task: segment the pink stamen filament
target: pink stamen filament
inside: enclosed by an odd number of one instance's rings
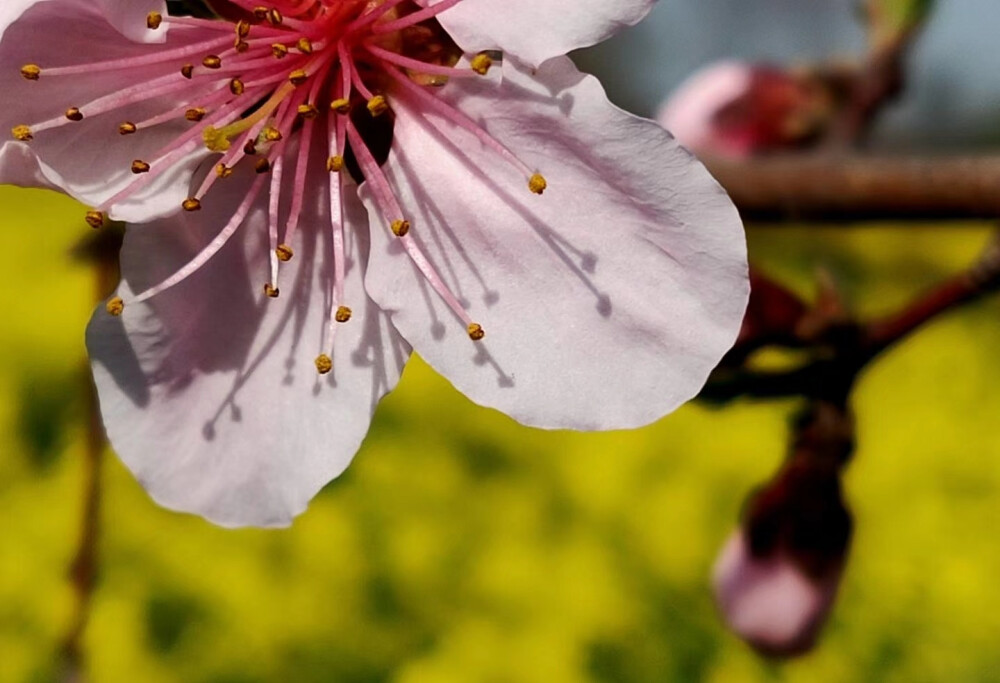
[[[308,118],[304,123],[299,138],[300,144],[295,172],[295,177],[289,217],[285,229],[284,241],[287,245],[292,243],[300,218],[305,196],[307,174],[315,123],[314,118]],[[311,88],[305,101],[313,104],[318,101],[321,89],[332,67],[332,60],[323,65],[315,78]]]
[[[199,148],[200,144],[201,128],[196,128],[183,134],[171,143],[152,155],[151,170],[139,177],[119,192],[102,203],[98,210],[105,211],[152,183],[158,176],[170,169],[171,166]],[[212,125],[221,121],[238,110],[238,106],[233,102],[208,115],[202,122],[206,125]]]
[[[470,68],[462,69],[440,65],[432,64],[403,56],[367,42],[361,45],[366,51],[385,62],[423,74],[452,77],[481,77]]]
[[[352,21],[346,26],[345,35],[349,35],[359,33],[378,21],[396,7],[407,0],[387,0],[384,3],[364,14]]]
[[[370,31],[374,34],[384,34],[399,31],[435,17],[450,8],[458,4],[461,0],[444,0],[436,4],[413,13],[405,17],[375,25]]]
[[[276,251],[278,244],[279,220],[280,204],[284,166],[284,151],[288,141],[287,133],[270,151],[268,155],[271,165],[271,181],[269,197],[269,218],[268,227],[270,271],[270,284],[277,289],[278,283],[279,260]],[[289,131],[295,116],[295,107],[304,100],[304,95],[289,98],[283,101],[277,112],[277,122],[275,126],[279,131]]]
[[[388,181],[352,123],[347,120],[347,135],[359,164],[370,186],[374,197],[385,220],[390,223],[403,218],[402,210],[389,185]],[[421,250],[411,235],[407,234],[397,238],[403,245],[407,254],[426,280],[461,321],[467,326],[473,322],[470,316]]]
[[[523,162],[505,146],[490,135],[471,119],[421,87],[414,83],[406,76],[392,67],[384,69],[387,73],[422,105],[438,114],[447,121],[465,130],[473,135],[486,147],[499,155],[529,179],[535,172]]]
[[[200,107],[209,111],[215,106],[231,99],[232,95],[227,86],[212,90],[207,93],[193,97],[175,108],[142,121],[134,123],[138,130],[144,130],[167,122],[176,121],[192,108]]]
[[[180,48],[158,52],[136,57],[118,59],[86,64],[47,68],[43,68],[43,77],[50,77],[89,74],[98,72],[154,65],[178,59],[206,54],[219,47],[232,43],[232,38],[227,36]]]
[[[344,227],[343,184],[343,172],[334,170],[330,174],[329,188],[330,196],[332,248],[333,256],[333,289],[325,334],[321,346],[332,358],[337,325],[336,315],[340,306],[344,304],[346,255]],[[347,116],[328,116],[328,139],[332,154],[343,158],[346,146]],[[334,85],[335,98],[343,98],[349,93],[350,83],[350,75],[342,73],[340,81]]]
[[[266,177],[262,175],[255,180],[243,201],[220,233],[203,250],[184,266],[161,283],[146,290],[133,298],[131,303],[141,303],[179,284],[199,270],[204,265],[221,249],[244,222],[264,184]]]

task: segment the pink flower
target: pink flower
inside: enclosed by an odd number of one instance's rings
[[[740,157],[798,146],[807,141],[819,131],[829,111],[828,92],[807,75],[798,75],[765,65],[726,61],[706,66],[687,79],[664,103],[657,117],[659,122],[674,134],[681,143],[698,154],[719,156]]]
[[[95,208],[87,217],[96,226],[107,218],[131,221],[122,254],[123,281],[117,296],[95,315],[87,336],[107,431],[114,448],[159,503],[228,525],[286,525],[324,484],[341,473],[357,451],[379,399],[395,385],[412,347],[470,398],[528,424],[547,428],[612,429],[648,424],[692,397],[737,334],[747,298],[745,248],[738,213],[708,173],[657,126],[610,106],[597,80],[578,72],[563,52],[597,41],[644,16],[654,0],[274,0],[259,9],[249,0],[213,3],[227,18],[212,21],[167,15],[163,0],[19,0],[0,9],[0,83],[8,100],[2,116],[17,138],[0,148],[0,181],[58,188]]]

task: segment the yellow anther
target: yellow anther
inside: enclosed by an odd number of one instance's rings
[[[313,46],[310,40],[306,37],[302,37],[297,41],[296,46],[302,54],[312,54],[313,50]]]
[[[493,64],[493,60],[485,53],[480,53],[471,60],[470,65],[473,71],[480,75],[484,76],[487,75]]]
[[[125,306],[123,299],[116,296],[108,301],[106,305],[106,310],[109,315],[116,317],[122,316]]]
[[[280,290],[269,283],[267,283],[263,286],[263,290],[266,296],[270,298],[278,298],[280,294]]]
[[[220,57],[216,55],[208,55],[202,59],[202,64],[203,66],[210,69],[219,69],[222,65],[222,61]]]
[[[302,118],[309,119],[315,119],[319,114],[319,110],[312,104],[305,103],[298,105],[297,112]]]
[[[276,142],[281,140],[283,136],[280,130],[272,126],[267,126],[269,127],[265,127],[261,134],[264,140],[271,142]]]
[[[333,368],[333,363],[331,358],[325,354],[320,354],[315,360],[315,365],[317,370],[320,375],[325,375],[330,373]]]
[[[237,22],[235,27],[236,33],[240,38],[244,38],[248,36],[251,29],[251,24],[245,20],[241,20]]]
[[[188,198],[182,203],[182,207],[185,211],[192,212],[201,210],[202,206],[200,201],[196,198]]]
[[[163,19],[162,15],[158,12],[153,11],[148,14],[146,22],[147,26],[150,30],[156,30],[161,26]]]
[[[388,103],[385,97],[381,95],[375,95],[372,99],[367,102],[367,107],[372,116],[375,117],[382,115],[389,109]]]
[[[391,224],[391,231],[398,237],[404,237],[409,231],[411,226],[408,220],[398,219],[400,220],[394,220]]]
[[[485,336],[485,332],[481,325],[477,323],[472,323],[468,325],[467,330],[469,337],[474,341],[478,341],[482,340]]]
[[[265,6],[254,6],[253,13],[256,19],[261,21],[266,20],[269,9]]]
[[[531,177],[528,184],[530,191],[541,196],[548,187],[546,179],[540,173],[534,173]]]
[[[184,64],[181,69],[181,73],[185,78],[190,79],[193,77],[193,73],[194,65],[192,64]]]
[[[268,22],[275,26],[281,25],[283,21],[283,17],[280,11],[276,9],[269,9],[266,16]]]
[[[237,37],[234,41],[234,48],[237,53],[243,53],[247,52],[250,48],[249,43]]]
[[[338,172],[342,170],[344,166],[344,158],[339,155],[335,155],[328,158],[326,167],[329,172]]]
[[[14,138],[19,141],[29,141],[33,140],[33,135],[29,126],[25,125],[19,125],[12,128],[12,134]]]
[[[266,157],[262,157],[257,161],[255,165],[255,169],[256,173],[261,174],[267,173],[271,170],[271,166],[270,162]]]
[[[190,121],[195,122],[201,121],[207,114],[207,110],[203,108],[200,107],[196,108],[191,108],[185,111],[185,118]]]
[[[72,107],[67,109],[65,113],[66,118],[71,121],[78,122],[83,120],[84,116],[80,109],[76,107]]]
[[[331,110],[339,114],[348,114],[350,111],[350,103],[348,99],[340,98],[331,102],[330,107]]]
[[[85,220],[92,228],[100,228],[104,225],[105,219],[105,214],[99,211],[91,210],[86,213]]]
[[[301,85],[308,81],[309,75],[304,69],[298,69],[291,72],[288,77],[288,81],[295,86]]]
[[[137,132],[137,127],[135,123],[129,122],[124,122],[120,124],[118,130],[121,135],[129,135],[133,134]]]
[[[131,170],[133,174],[141,174],[149,172],[151,168],[149,164],[141,160],[134,160],[131,166]]]
[[[292,249],[289,245],[285,244],[281,244],[276,248],[275,252],[278,259],[283,262],[289,262],[293,257],[294,253]]]
[[[272,44],[272,53],[275,57],[279,59],[283,58],[287,56],[289,51],[287,47],[283,44],[279,43],[274,43],[276,44]]]
[[[233,175],[234,169],[230,167],[223,163],[219,163],[215,168],[217,176],[220,178],[227,178]]]
[[[40,67],[34,64],[26,64],[21,69],[21,76],[27,80],[35,81],[39,80],[41,73]]]
[[[241,79],[237,78],[233,78],[229,84],[229,88],[232,94],[239,96],[245,92],[245,85]]]
[[[335,314],[335,318],[336,322],[340,323],[344,323],[348,322],[351,318],[353,313],[349,307],[343,306],[339,306]]]

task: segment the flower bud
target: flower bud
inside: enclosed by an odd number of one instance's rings
[[[673,93],[663,105],[657,118],[684,145],[694,152],[703,155],[741,158],[760,153],[796,147],[816,137],[826,125],[832,110],[830,94],[819,80],[809,75],[799,75],[770,66],[729,61],[713,64],[695,73]]]
[[[853,422],[845,408],[829,402],[816,401],[798,422],[791,456],[775,477],[749,498],[741,528],[728,539],[713,569],[713,587],[718,605],[728,627],[764,655],[783,657],[804,653],[813,647],[836,598],[849,547],[853,523],[842,496],[840,473],[853,448]]]
[[[809,576],[785,553],[779,552],[759,557],[753,556],[746,533],[741,530],[733,534],[726,543],[713,568],[712,584],[718,606],[728,627],[763,655],[785,657],[804,653],[812,648],[834,602],[840,582],[841,572],[839,568],[820,577]]]

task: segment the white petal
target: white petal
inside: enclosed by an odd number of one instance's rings
[[[439,21],[460,46],[468,52],[492,49],[499,49],[525,62],[536,66],[552,57],[564,55],[572,50],[598,43],[624,27],[633,25],[642,19],[654,5],[655,0],[464,0],[453,8],[445,11],[438,17]],[[441,0],[431,0],[431,6]]]
[[[476,402],[500,409],[523,423],[550,428],[604,429],[634,427],[655,420],[694,396],[737,335],[748,298],[745,241],[736,208],[704,168],[656,124],[630,116],[609,104],[597,80],[578,73],[567,58],[547,62],[534,76],[507,63],[502,85],[486,81],[451,82],[442,93],[548,178],[549,188],[542,197],[529,193],[526,178],[463,131],[442,123],[448,135],[438,134],[426,121],[440,121],[397,93],[393,152],[384,168],[412,224],[412,233],[454,292],[464,299],[472,318],[484,326],[487,338],[477,344],[419,276],[386,227],[373,220],[372,251],[365,287],[419,354]]]
[[[151,32],[147,30],[146,19],[149,13],[154,11],[166,15],[166,0],[47,0],[43,2],[36,0],[4,0],[0,10],[0,37],[2,37],[7,27],[35,5],[49,5],[48,10],[64,13],[100,11],[102,15],[124,35],[138,42],[161,42],[165,32]]]
[[[124,35],[135,42],[156,43],[162,42],[167,35],[166,26],[153,32],[148,29],[146,21],[148,14],[155,11],[163,15],[167,14],[166,0],[99,0],[95,3],[91,0],[76,0],[77,2],[95,4],[101,8],[104,17]]]
[[[36,3],[16,3],[16,8],[5,9],[0,21],[0,90],[6,94],[0,115],[0,134],[7,137],[14,126],[35,124],[61,117],[69,107],[80,107],[102,96],[115,93],[141,82],[134,70],[97,71],[83,76],[45,76],[46,68],[134,57],[205,39],[202,30],[174,31],[167,45],[150,45],[136,42],[118,31],[127,24],[130,38],[139,31],[164,37],[166,27],[154,32],[146,30],[145,15],[149,10],[163,7],[163,2],[111,0],[56,0]],[[25,147],[38,157],[38,168],[47,185],[59,188],[84,203],[95,207],[136,179],[130,169],[135,158],[154,163],[152,155],[191,127],[180,115],[176,121],[129,136],[118,135],[118,125],[127,120],[138,122],[183,104],[176,93],[38,132],[30,144],[7,139],[0,148],[0,159],[24,160],[23,154],[6,152],[10,147]],[[112,217],[122,220],[146,220],[176,211],[183,200],[192,170],[207,152],[198,148],[145,189],[116,207]],[[0,183],[35,184],[19,168],[0,161]],[[176,61],[145,67],[140,71],[143,81],[174,72],[181,79]],[[43,70],[39,81],[27,81],[19,75],[22,65],[39,64]]]
[[[329,299],[332,264],[325,191],[309,198],[303,224],[293,245],[296,255],[282,272],[280,299],[267,299],[261,289],[267,278],[266,210],[260,206],[221,252],[190,279],[142,304],[127,305],[120,319],[98,309],[88,331],[88,343],[107,433],[114,448],[158,503],[172,509],[197,513],[223,526],[278,526],[287,524],[324,485],[345,470],[366,434],[376,403],[396,383],[409,350],[364,292],[361,280],[367,243],[364,212],[355,198],[348,223],[363,228],[349,231],[346,294],[355,314],[350,322],[338,326],[331,374],[319,377],[313,362],[320,352]],[[160,281],[185,262],[220,231],[239,198],[210,193],[211,209],[129,229],[123,252],[123,298]]]

